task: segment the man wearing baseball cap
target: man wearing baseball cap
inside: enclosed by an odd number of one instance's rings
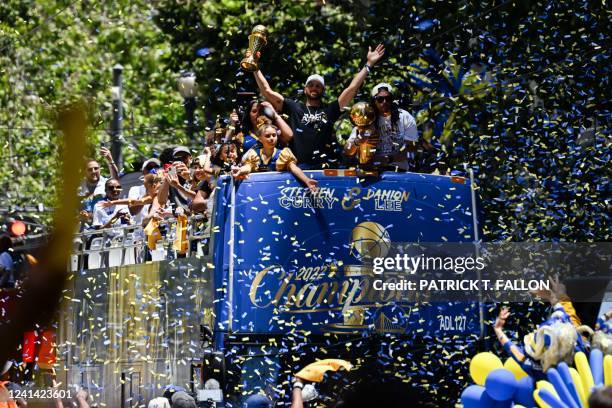
[[[349,85],[332,104],[325,104],[321,101],[325,91],[325,80],[321,75],[315,74],[309,76],[304,84],[305,103],[300,102],[285,98],[271,88],[261,71],[255,71],[254,75],[261,93],[274,107],[276,111],[289,115],[289,124],[295,133],[290,146],[302,168],[317,168],[334,166],[334,147],[335,143],[334,132],[334,124],[341,114],[341,110],[349,104],[363,83],[367,75],[372,68],[384,55],[384,45],[380,44],[373,50],[369,48],[366,64],[355,76]]]
[[[371,104],[376,114],[375,125],[379,138],[373,163],[381,170],[404,171],[412,169],[418,136],[416,122],[413,116],[405,110],[399,108],[394,101],[394,89],[389,83],[379,83],[371,89]],[[354,128],[345,146],[345,150],[348,155],[354,155],[361,141],[357,128]]]

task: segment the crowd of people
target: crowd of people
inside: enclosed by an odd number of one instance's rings
[[[270,171],[291,172],[301,184],[313,192],[317,191],[317,181],[307,176],[302,170],[333,168],[359,165],[353,157],[357,148],[367,139],[356,126],[343,147],[338,143],[334,126],[385,52],[384,46],[380,44],[375,48],[368,51],[365,64],[339,96],[325,104],[326,92],[325,78],[317,74],[310,75],[304,83],[304,101],[292,100],[273,90],[261,71],[253,73],[262,98],[249,101],[244,107],[231,113],[224,128],[220,124],[206,136],[206,143],[197,151],[184,146],[173,146],[162,151],[159,157],[146,160],[142,166],[142,185],[130,188],[126,198],[122,198],[122,188],[118,169],[108,149],[103,146],[100,151],[108,169],[109,177],[102,176],[100,162],[88,158],[85,163],[85,176],[79,192],[83,205],[80,215],[81,231],[101,230],[121,225],[133,225],[143,227],[147,236],[164,235],[162,224],[165,219],[202,214],[205,220],[209,214],[217,180],[220,175],[229,175],[236,180],[246,179],[250,173]],[[378,137],[374,160],[381,171],[418,171],[416,150],[431,149],[427,143],[419,139],[416,122],[412,115],[397,105],[394,87],[387,83],[379,83],[371,88],[371,107],[376,116],[374,125]]]
[[[106,163],[109,177],[103,177],[99,161],[92,159],[85,159],[85,176],[79,190],[83,205],[80,213],[81,231],[105,230],[117,226],[133,225],[142,227],[142,238],[149,240],[155,233],[164,235],[161,221],[201,214],[205,220],[209,217],[217,179],[224,174],[238,181],[248,178],[251,173],[272,171],[291,172],[300,183],[314,193],[318,190],[317,182],[302,171],[355,165],[354,155],[366,138],[359,127],[355,126],[344,146],[339,146],[334,126],[386,51],[381,44],[373,50],[369,49],[365,64],[339,96],[328,103],[324,103],[326,87],[324,78],[317,74],[310,75],[304,83],[304,101],[292,100],[273,90],[261,70],[253,73],[262,98],[249,101],[246,106],[229,114],[228,127],[218,127],[206,138],[207,142],[197,151],[185,146],[172,146],[142,163],[142,185],[132,186],[124,199],[119,170],[107,148],[101,147],[99,153]],[[551,316],[532,337],[529,344],[514,344],[503,330],[511,312],[503,308],[492,327],[503,349],[532,377],[542,379],[547,369],[562,361],[569,361],[576,351],[588,351],[592,347],[600,348],[607,354],[611,354],[610,325],[612,318],[609,313],[595,336],[582,334],[579,319],[561,284],[557,282],[554,290],[546,295],[554,309]],[[370,88],[370,105],[375,114],[374,125],[377,137],[373,162],[383,171],[420,171],[419,151],[434,149],[420,138],[415,119],[411,114],[398,106],[394,86],[383,81]],[[196,401],[182,389],[162,396],[148,402],[150,408],[196,407]],[[0,240],[0,286],[13,285],[15,268],[10,255],[10,240]],[[291,386],[292,408],[300,408],[317,394],[314,386],[303,378],[296,377]],[[246,400],[245,407],[259,407],[272,406],[271,399],[255,394]],[[75,398],[79,407],[88,407],[88,393],[82,389]],[[544,338],[545,331],[552,341],[560,340],[554,347],[543,347],[535,338]],[[593,402],[597,398],[610,399],[610,388],[592,394]],[[363,402],[371,393],[369,389],[358,398]],[[0,392],[14,386],[7,383],[0,386]],[[340,406],[352,406],[345,401],[339,400]],[[16,401],[17,406],[25,406],[25,401]],[[61,401],[56,401],[56,406],[63,406]]]

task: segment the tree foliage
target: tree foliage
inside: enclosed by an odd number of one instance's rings
[[[2,143],[0,177],[9,203],[50,198],[49,181],[53,174],[57,136],[49,127],[49,114],[57,104],[76,97],[89,99],[95,119],[91,145],[108,138],[110,69],[115,63],[124,64],[125,152],[129,165],[152,153],[164,142],[185,142],[182,101],[176,90],[176,74],[185,68],[196,72],[200,88],[197,112],[202,129],[243,102],[238,93],[257,90],[252,77],[239,69],[252,26],[263,23],[270,29],[269,41],[261,59],[261,68],[273,87],[287,97],[298,98],[305,78],[314,71],[326,77],[328,100],[338,95],[364,62],[367,47],[383,42],[387,49],[386,57],[374,70],[356,99],[367,100],[369,88],[378,81],[392,82],[401,96],[398,103],[416,116],[423,136],[439,148],[440,158],[452,171],[463,172],[466,167],[474,168],[483,200],[485,229],[490,239],[513,240],[607,240],[606,166],[611,156],[604,132],[609,110],[609,58],[606,47],[607,29],[606,11],[599,2],[509,1],[468,2],[343,0],[331,1],[284,1],[262,2],[230,0],[199,1],[161,0],[151,3],[140,0],[59,2],[11,0],[0,5],[1,57]]]
[[[31,205],[40,202],[50,206],[54,194],[52,181],[57,167],[57,146],[61,138],[53,128],[53,112],[76,99],[84,99],[89,103],[92,115],[91,155],[95,155],[100,142],[108,142],[108,131],[111,113],[110,90],[113,64],[124,65],[125,155],[130,163],[150,154],[153,136],[180,122],[182,113],[181,99],[175,90],[175,74],[167,72],[160,66],[159,60],[172,51],[163,34],[152,21],[153,7],[146,1],[90,1],[65,2],[10,0],[0,4],[0,16],[2,35],[0,59],[0,80],[2,84],[0,91],[0,137],[3,147],[0,151],[0,181],[5,194],[1,204]],[[150,132],[149,127],[154,127],[160,131]]]

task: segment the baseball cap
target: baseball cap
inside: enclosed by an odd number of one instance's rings
[[[272,408],[272,403],[269,398],[263,395],[257,394],[256,395],[252,395],[247,398],[243,404],[243,408]]]
[[[173,394],[180,391],[185,391],[185,388],[176,385],[170,384],[165,387],[164,391],[163,396],[164,397],[170,400]]]
[[[386,83],[379,83],[373,87],[371,91],[371,96],[374,97],[382,90],[383,90],[385,87],[388,92],[392,94],[393,92],[393,88],[390,84]]]
[[[171,399],[172,403],[172,408],[197,408],[194,398],[189,395],[183,391],[178,391],[173,394]]]
[[[309,76],[304,84],[304,86],[307,86],[308,83],[312,81],[317,81],[324,87],[325,87],[325,83],[324,79],[321,75],[315,74]]]
[[[204,155],[200,155],[195,158],[192,163],[192,166],[194,166],[197,164],[199,164],[201,166],[203,166],[210,161],[210,156],[206,154],[202,154]]]
[[[173,157],[174,157],[181,153],[185,153],[189,155],[191,155],[191,152],[187,147],[183,146],[178,146],[174,148],[173,153]]]
[[[142,169],[143,173],[144,171],[150,164],[154,164],[159,167],[161,167],[161,161],[155,158],[150,158],[143,163],[141,171]]]

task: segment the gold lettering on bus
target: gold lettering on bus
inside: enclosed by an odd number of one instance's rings
[[[295,273],[287,273],[279,269],[279,266],[275,265],[266,268],[257,273],[250,286],[249,297],[252,305],[257,308],[266,308],[272,306],[276,306],[283,310],[296,313],[303,311],[329,310],[331,308],[347,309],[357,305],[379,305],[391,302],[407,302],[406,294],[396,290],[377,291],[373,289],[373,277],[365,275],[352,277],[341,281],[309,282],[300,287],[295,282]],[[270,289],[276,287],[268,279],[272,279],[278,283],[278,287]],[[265,286],[263,282],[271,283]],[[392,277],[391,281],[398,281]]]
[[[343,210],[351,210],[360,205],[362,201],[372,200],[375,204],[375,209],[387,211],[401,211],[402,207],[402,203],[407,202],[410,196],[410,192],[400,190],[388,189],[368,189],[364,192],[360,187],[353,187],[345,193],[341,201]]]

